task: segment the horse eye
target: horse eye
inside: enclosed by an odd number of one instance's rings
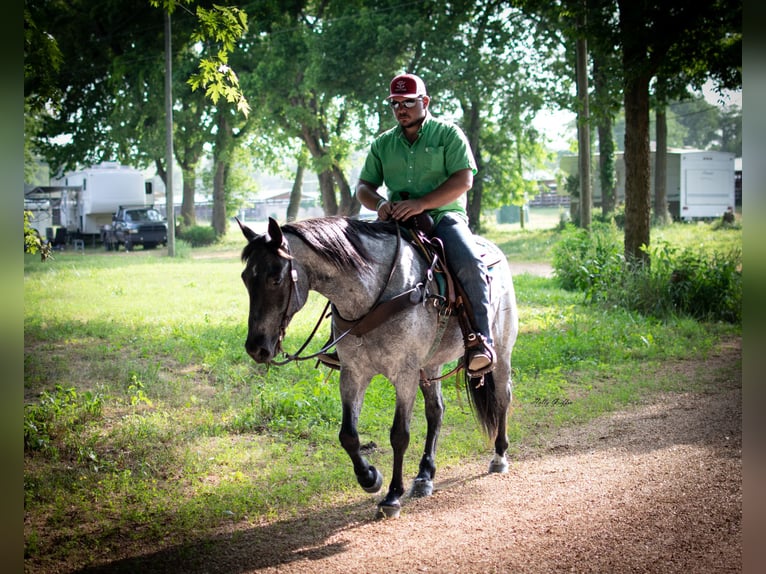
[[[268,275],[269,280],[273,286],[278,286],[282,284],[284,280],[285,274],[285,269],[281,266],[273,266]]]

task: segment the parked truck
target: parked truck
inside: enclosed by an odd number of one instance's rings
[[[161,214],[151,206],[120,206],[114,215],[111,223],[102,227],[101,238],[106,251],[118,250],[121,244],[129,252],[137,245],[141,245],[146,249],[154,249],[160,244],[167,244],[167,224]]]

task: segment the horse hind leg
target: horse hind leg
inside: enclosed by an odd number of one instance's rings
[[[508,468],[506,453],[508,447],[507,430],[507,414],[510,401],[510,386],[509,379],[502,376],[502,369],[499,365],[496,371],[485,374],[482,379],[473,378],[466,381],[469,391],[468,395],[475,414],[485,433],[490,439],[494,438],[495,452],[488,470],[491,473],[500,473],[507,472]],[[496,381],[505,381],[498,389]]]
[[[421,380],[419,385],[425,401],[425,413],[427,424],[427,431],[424,452],[420,462],[418,474],[413,482],[410,494],[413,497],[424,497],[433,494],[433,482],[436,470],[435,460],[438,438],[443,418],[444,406],[440,380]],[[438,376],[440,369],[431,374],[435,377]]]
[[[507,425],[508,413],[511,400],[511,389],[510,380],[504,385],[498,385],[495,391],[495,405],[497,420],[497,428],[494,446],[495,450],[492,460],[490,462],[488,470],[489,473],[508,473],[509,466],[506,454],[509,444],[507,433]]]

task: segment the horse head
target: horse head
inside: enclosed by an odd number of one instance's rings
[[[249,295],[248,333],[245,344],[246,351],[257,363],[269,363],[279,353],[285,330],[293,315],[302,307],[305,297],[299,297],[297,281],[297,272],[294,268],[289,246],[277,222],[270,217],[267,233],[260,235],[256,234],[253,230],[237,221],[248,243],[242,252],[242,260],[246,264],[241,276]]]

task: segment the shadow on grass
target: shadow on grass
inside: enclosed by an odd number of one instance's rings
[[[349,505],[317,511],[313,514],[277,521],[261,526],[238,528],[218,534],[206,536],[151,552],[86,567],[75,571],[81,574],[114,573],[143,573],[222,573],[233,574],[282,565],[286,565],[299,560],[317,560],[345,552],[346,544],[342,541],[326,543],[328,538],[356,524],[373,521],[374,507],[369,500]]]

